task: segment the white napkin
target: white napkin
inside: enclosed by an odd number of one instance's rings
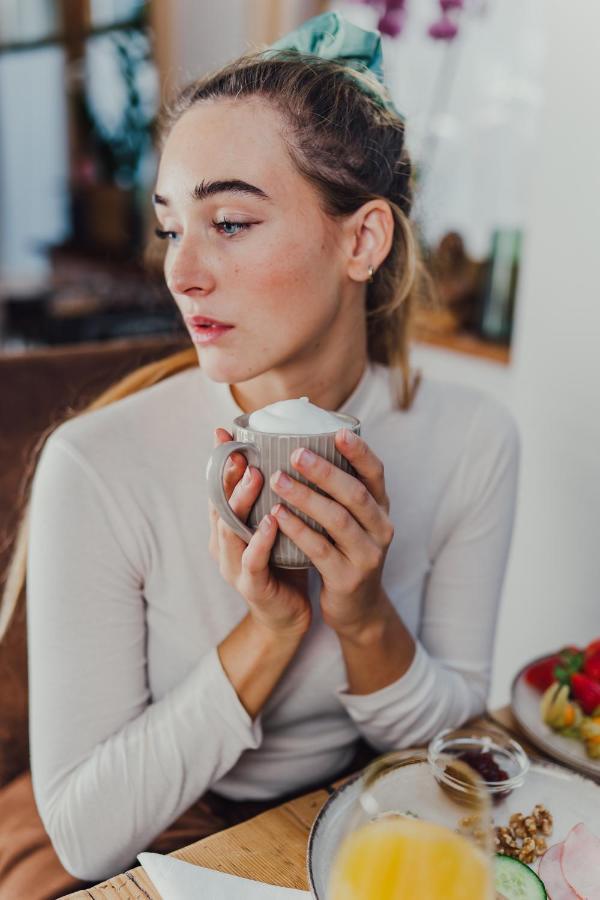
[[[270,885],[209,869],[156,853],[142,852],[137,857],[164,900],[223,900],[306,900],[312,896],[309,892]]]

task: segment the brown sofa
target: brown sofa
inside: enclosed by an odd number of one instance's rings
[[[61,421],[72,409],[81,409],[108,386],[140,366],[190,346],[186,337],[158,337],[71,346],[0,356],[0,587],[4,582],[13,538],[17,524],[22,481],[33,451],[41,435],[52,423]],[[13,620],[0,648],[0,787],[28,768],[27,684],[25,612],[22,608]]]

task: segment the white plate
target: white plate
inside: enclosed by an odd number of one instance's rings
[[[526,682],[524,672],[534,663],[530,663],[518,673],[513,682],[511,693],[511,705],[514,716],[526,737],[548,755],[600,782],[600,760],[595,760],[589,757],[582,742],[568,738],[552,730],[541,718],[539,709],[542,694]]]
[[[583,822],[600,838],[600,786],[573,772],[552,764],[532,763],[524,785],[494,806],[493,815],[495,825],[507,824],[510,816],[515,812],[529,813],[537,803],[542,803],[552,813],[554,820],[553,832],[548,839],[548,846],[565,839],[570,829],[579,822]],[[332,794],[316,818],[309,836],[307,856],[308,879],[312,895],[319,900],[325,900],[330,868],[342,836],[344,824],[360,792],[360,782],[358,774]],[[388,777],[393,779],[393,789],[399,796],[399,807],[402,807],[402,778],[415,776],[405,769],[391,772],[389,776],[383,776],[378,784],[380,789]],[[411,790],[407,782],[407,794]]]

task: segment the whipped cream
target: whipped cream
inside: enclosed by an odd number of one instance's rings
[[[278,401],[252,413],[249,418],[249,427],[254,430],[262,432],[289,434],[315,434],[335,432],[347,423],[338,416],[311,403],[307,396],[295,399]]]

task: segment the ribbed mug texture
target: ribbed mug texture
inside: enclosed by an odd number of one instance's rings
[[[248,426],[249,415],[245,414],[236,418],[233,423],[233,439],[241,442],[255,444],[260,452],[260,463],[258,467],[264,478],[263,488],[246,522],[253,530],[275,504],[280,503],[288,507],[312,528],[321,533],[326,533],[318,523],[274,492],[270,485],[270,476],[278,470],[288,473],[297,480],[310,486],[321,494],[327,494],[307,480],[292,467],[290,457],[294,450],[301,447],[309,449],[326,459],[344,471],[356,476],[355,470],[335,447],[335,432],[323,434],[276,434],[252,430]],[[310,559],[286,536],[279,531],[271,556],[271,563],[284,568],[308,568],[311,564]],[[354,417],[345,414],[335,413],[341,420],[340,428],[345,427],[360,435],[360,422]]]

